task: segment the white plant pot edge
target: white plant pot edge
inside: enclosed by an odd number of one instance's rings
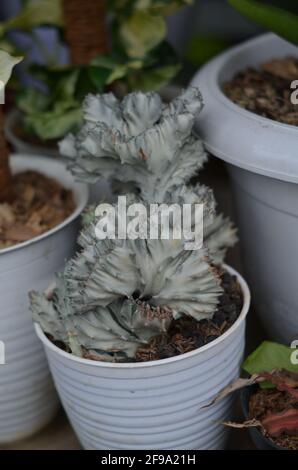
[[[88,359],[82,358],[66,352],[54,345],[45,335],[39,324],[35,323],[34,324],[37,335],[44,345],[47,348],[69,360],[82,364],[116,369],[137,369],[148,368],[163,364],[168,364],[200,354],[212,348],[222,342],[236,330],[237,330],[241,323],[245,320],[249,310],[251,300],[251,296],[249,288],[243,277],[234,269],[224,263],[223,268],[230,274],[236,276],[241,288],[243,296],[243,306],[239,316],[235,322],[223,335],[211,342],[201,347],[190,352],[169,358],[155,361],[150,361],[138,363],[113,363],[101,361],[95,361]]]
[[[0,251],[0,260],[1,266],[0,275],[1,281],[0,338],[5,344],[5,365],[0,367],[0,388],[4,395],[0,401],[0,445],[26,438],[38,431],[52,419],[58,408],[58,399],[50,375],[42,346],[36,336],[30,314],[27,308],[27,293],[32,287],[44,289],[56,271],[63,269],[64,259],[74,254],[77,228],[77,220],[88,199],[88,187],[84,184],[75,182],[73,177],[66,169],[63,163],[55,161],[51,158],[21,154],[11,155],[10,161],[13,174],[30,170],[36,171],[53,179],[72,191],[74,197],[75,209],[67,219],[53,229],[31,240]]]
[[[32,239],[4,249],[0,249],[0,256],[26,247],[35,243],[36,243],[45,238],[52,235],[60,230],[78,217],[86,206],[89,196],[88,185],[81,183],[76,183],[77,189],[78,190],[72,189],[76,207],[72,214],[59,224],[50,230]],[[11,159],[18,163],[23,167],[24,158],[33,163],[33,165],[29,165],[28,169],[36,169],[40,163],[43,168],[48,160],[50,169],[55,169],[56,167],[58,171],[56,177],[53,173],[43,169],[39,171],[45,176],[48,176],[59,181],[59,168],[65,168],[64,162],[55,161],[50,157],[40,157],[36,155],[18,154],[11,154]]]
[[[59,152],[58,148],[53,147],[53,148],[41,145],[24,140],[16,135],[14,132],[14,126],[21,120],[22,116],[22,112],[17,108],[13,108],[10,112],[7,113],[5,123],[5,134],[7,139],[12,145],[18,153],[27,154],[39,155],[57,158],[62,158]]]
[[[291,159],[284,164],[279,162],[274,169],[274,161],[269,159],[270,150],[265,153],[266,164],[252,154],[252,143],[257,139],[260,147],[266,147],[266,142],[282,139],[282,143],[289,142],[288,150],[285,145],[285,154],[294,153],[295,144],[298,138],[298,127],[278,122],[251,112],[232,102],[223,92],[220,85],[220,76],[228,62],[236,64],[240,58],[250,56],[246,65],[241,64],[229,73],[226,79],[232,78],[236,72],[241,70],[250,65],[257,65],[265,59],[258,59],[258,53],[254,59],[251,53],[252,48],[257,50],[260,44],[265,45],[279,41],[281,49],[295,50],[294,46],[279,38],[274,33],[266,33],[229,49],[210,61],[195,75],[190,84],[199,88],[202,93],[205,107],[196,122],[196,132],[203,140],[208,151],[225,161],[229,163],[249,171],[289,182],[298,182],[298,165],[291,166]],[[217,136],[219,129],[224,129],[231,134],[231,128],[234,129],[234,135],[225,141],[224,146],[222,135]],[[230,144],[233,139],[237,142],[240,128],[245,128],[245,139],[238,143],[235,147]],[[298,57],[297,47],[295,52],[287,52]],[[275,56],[280,53],[271,52],[269,56]],[[280,152],[283,159],[287,157]]]

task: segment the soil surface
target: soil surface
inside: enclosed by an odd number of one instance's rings
[[[4,203],[0,204],[0,250],[27,241],[48,231],[59,224],[69,216],[74,210],[75,206],[72,192],[62,187],[59,183],[36,172],[32,171],[17,174],[14,179],[15,200],[11,203]]]
[[[287,124],[298,126],[298,105],[291,102],[291,96],[294,91],[291,87],[291,82],[298,79],[298,59],[289,57],[282,59],[275,59],[260,65],[260,68],[249,68],[240,72],[230,81],[224,84],[223,89],[225,93],[233,102],[250,111],[262,116]]]
[[[276,389],[259,389],[250,397],[249,406],[249,418],[252,419],[262,420],[269,413],[278,413],[290,408],[298,408],[298,400],[287,392],[279,391]],[[278,437],[270,437],[274,442],[276,444],[287,449],[294,450],[298,450],[298,429],[296,435],[289,435],[285,433]]]
[[[240,315],[243,305],[243,301],[241,289],[236,277],[222,271],[221,275],[224,292],[221,296],[217,310],[212,319],[197,321],[189,317],[185,316],[173,321],[167,334],[154,337],[146,347],[139,348],[136,355],[136,361],[141,362],[168,358],[192,351],[207,344],[221,336],[226,331],[227,331]]]

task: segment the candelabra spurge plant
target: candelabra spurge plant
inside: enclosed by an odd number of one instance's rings
[[[166,336],[175,322],[185,318],[195,323],[212,319],[224,291],[221,265],[227,248],[235,243],[235,230],[229,221],[217,214],[212,191],[202,185],[191,186],[188,181],[204,163],[206,156],[201,142],[191,133],[195,118],[202,107],[202,99],[197,89],[189,89],[169,105],[164,105],[156,93],[131,93],[121,103],[111,94],[88,96],[84,104],[84,125],[77,135],[69,135],[61,144],[61,151],[70,158],[72,172],[82,179],[94,182],[101,177],[119,181],[130,193],[127,197],[130,203],[141,203],[146,206],[153,204],[204,204],[204,244],[200,249],[186,250],[184,239],[173,239],[174,224],[170,225],[170,239],[98,239],[95,228],[100,218],[92,207],[85,216],[83,229],[79,239],[81,249],[75,258],[68,262],[63,273],[57,276],[55,289],[49,294],[31,293],[31,306],[34,319],[52,339],[63,342],[67,349],[75,355],[107,360],[134,360],[139,349],[147,345],[156,337]],[[195,222],[193,213],[189,221],[192,228]],[[121,217],[115,206],[117,220]]]

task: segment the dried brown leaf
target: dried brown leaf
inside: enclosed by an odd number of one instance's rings
[[[235,381],[228,385],[218,393],[212,401],[208,404],[202,407],[203,408],[207,408],[222,400],[224,398],[230,394],[247,386],[250,386],[263,381],[266,380],[258,374],[254,374],[249,378],[244,378],[246,379],[240,378],[236,379]]]

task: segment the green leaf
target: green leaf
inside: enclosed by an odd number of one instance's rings
[[[99,56],[93,60],[89,69],[89,73],[91,78],[93,82],[97,87],[99,91],[101,90],[103,91],[105,86],[109,85],[115,81],[126,77],[133,70],[140,70],[143,66],[143,60],[132,60],[122,63],[118,61],[118,60],[108,56]]]
[[[46,110],[50,102],[50,98],[47,94],[40,91],[34,88],[25,88],[18,94],[16,99],[18,107],[22,112],[30,114],[33,112],[40,112]]]
[[[80,68],[54,68],[47,70],[45,83],[48,87],[48,93],[32,88],[22,92],[17,98],[18,105],[25,114],[25,124],[28,130],[33,133],[42,140],[50,140],[60,138],[80,124],[82,119],[81,102],[76,96],[79,88],[79,78],[83,70]],[[37,75],[44,75],[45,70],[38,67],[35,68]]]
[[[185,6],[193,4],[193,0],[109,0],[107,7],[108,7],[110,11],[124,14],[129,13],[133,10],[148,10],[156,12],[160,14],[167,15],[171,14],[184,7]]]
[[[120,63],[117,67],[114,68],[114,69],[107,79],[107,84],[110,84],[119,79],[123,78],[127,75],[128,75],[131,70],[137,70],[142,68],[143,62],[140,60],[134,60],[136,61],[131,61],[126,64],[121,65]]]
[[[275,6],[269,5],[259,1],[253,0],[228,0],[230,4],[234,7],[241,13],[257,23],[283,37],[294,44],[298,45],[298,15],[294,13]]]
[[[54,111],[38,113],[31,115],[27,115],[25,118],[25,123],[29,130],[31,131],[42,140],[46,141],[47,140],[59,139],[81,124],[82,120],[82,113],[80,105],[78,108],[66,110],[61,110],[59,109]]]
[[[205,36],[201,35],[198,35],[191,39],[188,45],[186,55],[187,60],[195,65],[200,66],[224,50],[229,46],[229,43],[221,38]]]
[[[0,41],[0,50],[2,50],[13,56],[16,56],[20,54],[20,50],[11,42],[6,38],[1,38]]]
[[[144,69],[141,73],[133,75],[130,77],[129,81],[131,89],[138,89],[142,91],[152,91],[158,90],[169,83],[176,75],[180,69],[180,64],[176,64],[172,65],[156,67],[153,69]]]
[[[193,1],[194,0],[161,0],[151,1],[147,2],[151,4],[151,10],[165,16],[171,15],[182,8],[186,6],[192,5]],[[144,3],[143,0],[140,0],[140,3]]]
[[[294,349],[281,344],[276,343],[268,341],[265,341],[246,359],[242,366],[244,370],[251,375],[260,373],[265,372],[270,372],[275,369],[282,369],[286,370],[290,372],[294,372],[298,373],[298,364],[292,364],[291,357],[294,351]],[[263,387],[267,387],[269,386],[268,382],[261,385]]]
[[[55,93],[60,100],[66,99],[67,100],[74,97],[77,83],[80,71],[80,69],[76,69],[72,70],[63,77],[61,79],[57,84],[56,93]]]
[[[20,62],[21,62],[22,58],[23,57],[14,57],[7,53],[8,52],[2,51],[0,49],[0,80],[2,83],[2,85],[6,85],[9,80],[10,79],[13,67]]]
[[[63,25],[63,21],[61,4],[61,0],[39,0],[37,1],[31,0],[26,3],[24,7],[18,15],[1,24],[0,29],[1,32],[7,32],[13,29],[17,29],[25,31],[31,31],[32,28],[43,25],[50,25],[60,27]]]
[[[93,66],[97,66],[111,70],[113,70],[117,65],[118,67],[119,63],[116,59],[111,56],[107,55],[101,55],[96,57],[91,61],[91,65]]]
[[[91,78],[93,82],[97,87],[99,91],[104,89],[105,85],[112,83],[114,81],[123,77],[127,74],[128,64],[121,63],[112,57],[108,56],[99,56],[93,60],[91,64],[89,73]]]
[[[90,66],[88,70],[89,76],[93,84],[96,88],[97,92],[101,93],[103,92],[109,76],[111,72],[109,71],[111,70],[102,67]]]
[[[141,58],[158,45],[166,36],[166,25],[165,21],[161,16],[147,12],[147,11],[136,10],[128,19],[124,21],[120,27],[120,36],[123,42],[128,56],[134,58]]]

